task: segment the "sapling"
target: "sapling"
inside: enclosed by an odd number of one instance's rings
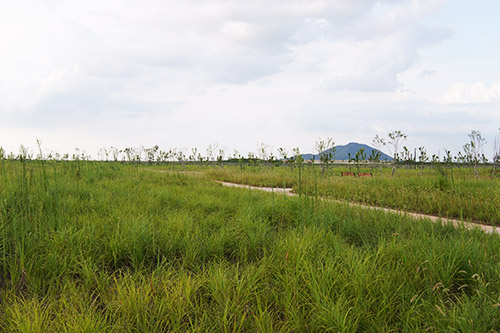
[[[335,159],[335,155],[336,149],[335,144],[332,138],[328,137],[328,138],[324,140],[320,138],[315,144],[315,149],[319,156],[320,161],[322,164],[322,174],[324,174],[328,169],[330,163]]]
[[[100,147],[102,148],[99,148],[97,156],[98,156],[98,160],[104,161],[108,159],[106,159],[106,155],[105,151],[106,151],[105,147]]]
[[[46,192],[48,188],[48,181],[47,176],[45,170],[45,162],[42,149],[41,146],[42,142],[41,141],[37,139],[37,145],[39,149],[38,159],[40,160],[41,166],[40,170],[42,182],[41,183],[42,187]]]
[[[365,150],[364,148],[360,148],[356,154],[355,156],[356,166],[357,164],[357,168],[358,174],[360,171],[360,163],[365,160],[366,160],[366,153],[363,151]]]
[[[29,148],[21,144],[19,149],[19,153],[18,158],[20,161],[31,160],[33,153]]]
[[[239,159],[240,155],[237,149],[234,149],[232,157],[233,162],[238,161],[239,163]]]
[[[2,174],[2,181],[4,176],[5,177],[6,176],[5,167],[5,152],[4,148],[0,146],[0,160],[1,166],[0,170]],[[0,185],[0,194],[2,189],[2,188]]]
[[[393,155],[394,157],[393,164],[393,168],[391,174],[392,177],[397,172],[396,168],[396,164],[398,160],[398,156],[400,144],[407,139],[407,138],[406,134],[405,134],[399,130],[391,132],[388,135],[389,138],[387,142],[390,151]]]
[[[387,142],[377,134],[372,141],[373,143],[380,152],[385,146],[386,146]]]
[[[278,149],[278,153],[280,157],[280,158],[285,165],[287,164],[291,164],[288,158],[288,152],[285,148],[281,147],[279,148]],[[293,166],[292,167],[293,169]]]
[[[283,161],[286,161],[287,160],[288,152],[285,148],[281,147],[279,147],[277,151],[278,151],[278,154]]]
[[[222,168],[224,167],[223,162],[225,158],[225,152],[226,148],[224,147],[222,147],[218,149],[218,151],[217,160],[220,167]]]
[[[110,149],[113,159],[113,161],[117,162],[119,158],[120,152],[120,150],[118,148],[111,146]]]
[[[268,172],[270,168],[274,163],[275,161],[275,158],[272,151],[271,153],[270,151],[270,153],[269,157],[267,161],[268,165]]]
[[[216,152],[217,152],[218,146],[219,145],[215,143],[213,144],[209,144],[206,149],[207,163],[208,164],[209,164],[214,161]],[[215,163],[214,166],[215,168]]]
[[[453,158],[450,150],[445,149],[445,155],[443,156],[443,160],[442,160],[445,165],[449,168],[451,167],[453,160]]]
[[[197,161],[197,157],[198,151],[197,153],[197,148],[192,148],[191,151],[191,153],[188,158],[190,162],[194,162],[193,163]]]
[[[402,158],[401,158],[403,162],[409,162],[411,161],[411,157],[410,150],[405,146],[403,146]]]
[[[380,158],[381,157],[381,153],[380,153],[387,144],[386,140],[378,135],[376,135],[372,141],[372,142],[375,146],[380,154]],[[382,164],[379,164],[380,168],[379,171],[382,172]]]
[[[302,165],[304,161],[304,159],[300,151],[299,147],[295,147],[297,148],[293,148],[294,158],[294,163],[298,166]]]
[[[261,143],[257,144],[257,152],[261,163],[264,162],[267,164],[270,146],[264,143]]]
[[[186,154],[185,156],[184,148],[178,149],[176,157],[179,165],[181,165],[182,168],[184,168],[184,163],[186,159]]]
[[[474,164],[474,168],[475,172],[477,178],[479,178],[478,167],[478,163],[480,162],[483,148],[486,143],[486,141],[482,136],[480,132],[473,129],[469,135],[470,142],[464,146],[464,151],[466,145],[467,147],[469,156],[470,156]]]
[[[174,162],[175,161],[176,149],[174,148],[170,148],[168,152],[165,155],[165,160],[170,162]],[[174,165],[174,163],[171,164]]]
[[[393,166],[391,174],[392,177],[397,172],[396,168],[396,164],[399,158],[399,150],[401,143],[407,139],[407,135],[399,130],[388,133],[388,139],[386,140],[377,135],[375,137],[373,140],[374,145],[380,150],[383,147],[387,146],[390,154],[393,156]]]
[[[174,169],[175,169],[177,159],[178,151],[177,153],[177,148],[171,148],[169,151],[169,159],[172,163],[171,164],[171,168]]]
[[[170,148],[169,151],[166,151],[162,152],[161,157],[161,161],[166,164],[169,162],[172,157],[172,151]]]
[[[243,170],[244,168],[243,161],[243,157],[244,156],[240,155],[238,157],[238,162],[240,166],[240,170]]]
[[[141,162],[142,160],[142,155],[144,151],[144,147],[139,148],[135,148],[134,146],[133,150],[134,156],[134,162],[137,163]]]
[[[368,157],[368,161],[373,162],[375,163],[380,162],[381,156],[381,152],[376,150],[371,150],[371,154]]]
[[[197,159],[199,165],[203,165],[203,163],[205,160],[205,158],[200,154],[202,153],[198,152]]]
[[[473,158],[472,148],[470,143],[466,143],[463,147],[464,152],[464,156],[463,160],[465,164],[469,167],[471,167],[472,166]]]
[[[156,159],[159,149],[159,147],[160,146],[156,145],[150,148],[145,148],[143,149],[147,159],[148,163],[149,164],[153,164],[153,163]]]
[[[104,147],[103,150],[104,148],[104,152],[106,160],[107,162],[109,159],[109,157],[110,151]]]
[[[238,162],[239,167],[240,165],[240,170],[243,170],[243,158],[241,154],[240,154],[238,150],[234,149],[233,155],[233,159]]]
[[[293,149],[294,157],[294,162],[297,166],[299,170],[299,196],[301,196],[302,192],[301,172],[302,167],[304,160],[304,159],[300,151],[299,147],[297,147]]]
[[[133,151],[131,147],[126,147],[125,149],[124,147],[123,153],[126,155],[124,155],[129,163],[132,163],[134,159],[134,156]]]
[[[257,160],[255,153],[251,152],[249,152],[248,155],[249,166],[252,167],[254,167],[256,164],[256,158]]]
[[[497,166],[500,162],[500,136],[496,136],[494,140],[493,155],[493,160],[492,175],[494,176],[496,172],[496,168]],[[499,131],[500,133],[500,129],[499,127]]]
[[[423,146],[418,148],[419,152],[419,161],[421,170],[421,174],[423,174],[423,171],[424,165],[429,159],[429,157],[427,155],[427,153],[424,147]]]
[[[157,154],[156,157],[156,164],[159,165],[163,159],[164,154],[166,153],[160,149],[159,149]]]

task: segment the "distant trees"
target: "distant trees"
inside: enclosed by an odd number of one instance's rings
[[[319,158],[322,163],[322,173],[323,175],[329,166],[335,158],[335,153],[336,151],[335,144],[332,138],[329,137],[324,140],[320,138],[315,144],[315,149],[319,156]]]
[[[264,165],[269,168],[274,165],[289,166],[291,171],[297,166],[303,166],[304,158],[297,147],[290,151],[280,146],[275,153],[269,145],[262,143],[257,144],[257,153],[248,153],[248,158],[244,158],[237,150],[226,161],[226,148],[215,143],[208,146],[204,155],[197,148],[185,149],[174,148],[163,152],[157,144],[151,147],[128,147],[121,149],[112,146],[100,148],[97,155],[97,160],[106,161],[119,161],[133,163],[165,163],[170,162],[172,166],[176,164],[194,163],[224,166],[227,162],[238,162],[242,169],[247,162],[250,166]],[[355,153],[349,153],[349,171],[354,164],[359,172],[362,162],[367,160],[373,163],[381,162],[382,156],[381,150],[386,150],[394,158],[391,175],[397,174],[396,165],[423,169],[428,164],[433,167],[442,165],[448,168],[463,166],[472,169],[475,176],[479,177],[479,166],[489,163],[483,151],[487,141],[478,130],[471,130],[468,135],[468,140],[463,146],[462,150],[455,155],[449,150],[430,156],[423,145],[411,150],[402,144],[407,140],[407,135],[399,130],[388,133],[384,138],[376,134],[372,142],[377,149],[368,150],[370,154],[364,149],[360,149]],[[328,137],[324,139],[320,138],[315,142],[314,148],[321,165],[321,171],[324,175],[331,166],[336,157],[336,147],[333,139]],[[40,153],[35,157],[39,160],[92,160],[91,156],[85,153],[83,149],[76,148],[72,154],[61,154],[52,151],[48,154],[42,152],[39,145]],[[0,146],[0,159],[7,160],[31,160],[34,154],[29,148],[21,145],[18,153],[8,152]],[[498,134],[493,141],[493,152],[491,162],[493,176],[497,173],[500,162],[500,127]],[[382,162],[379,167],[382,171]],[[307,164],[312,167],[313,163]]]

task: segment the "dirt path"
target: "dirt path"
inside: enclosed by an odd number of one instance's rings
[[[460,220],[447,218],[443,218],[436,216],[416,213],[393,209],[368,205],[333,199],[324,199],[322,200],[327,200],[333,202],[345,204],[346,203],[353,206],[365,209],[379,210],[404,216],[408,216],[417,219],[428,219],[435,223],[441,222],[451,224],[456,227],[463,225],[468,229],[480,228],[482,230],[487,233],[495,233],[500,234],[500,227],[496,227],[488,225],[477,223],[463,222]],[[258,190],[268,192],[273,192],[279,194],[284,194],[288,196],[299,196],[290,188],[278,188],[260,187],[233,183],[220,181],[216,181],[224,186],[229,187],[248,188],[246,189]]]
[[[150,169],[144,168],[141,170],[144,170],[161,173],[172,173],[177,172],[185,174],[196,174],[200,175],[204,174],[204,172],[198,171],[178,170],[176,170],[170,169],[172,170],[158,169]]]
[[[273,192],[279,194],[283,194],[283,193],[289,196],[297,196],[297,194],[292,192],[294,191],[290,188],[277,188],[261,187],[246,185],[215,180],[215,182],[222,184],[223,186],[230,187],[235,187],[244,188],[263,191],[268,192]]]

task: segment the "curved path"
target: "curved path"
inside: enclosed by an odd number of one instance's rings
[[[500,234],[500,227],[498,227],[477,223],[465,222],[460,220],[447,218],[443,218],[436,216],[416,213],[393,209],[350,202],[333,199],[322,199],[338,203],[348,204],[365,209],[379,210],[400,215],[407,216],[417,219],[428,219],[431,221],[436,223],[441,222],[451,224],[456,227],[463,226],[469,229],[479,228],[486,233],[495,233]],[[299,195],[293,192],[292,188],[280,188],[260,187],[227,182],[220,181],[216,181],[224,186],[229,187],[247,188],[248,189],[285,194],[289,196],[297,196]]]

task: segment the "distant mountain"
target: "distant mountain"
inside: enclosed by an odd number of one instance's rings
[[[336,146],[335,156],[335,160],[349,160],[349,153],[351,158],[354,158],[356,154],[360,148],[364,148],[364,152],[366,153],[367,158],[371,155],[373,151],[377,152],[378,150],[369,146],[364,144],[354,143],[348,143],[350,144]],[[319,161],[319,154],[303,154],[302,157],[306,160],[310,160],[314,157],[315,160]],[[391,161],[394,159],[381,151],[381,156],[380,160],[385,161]]]

